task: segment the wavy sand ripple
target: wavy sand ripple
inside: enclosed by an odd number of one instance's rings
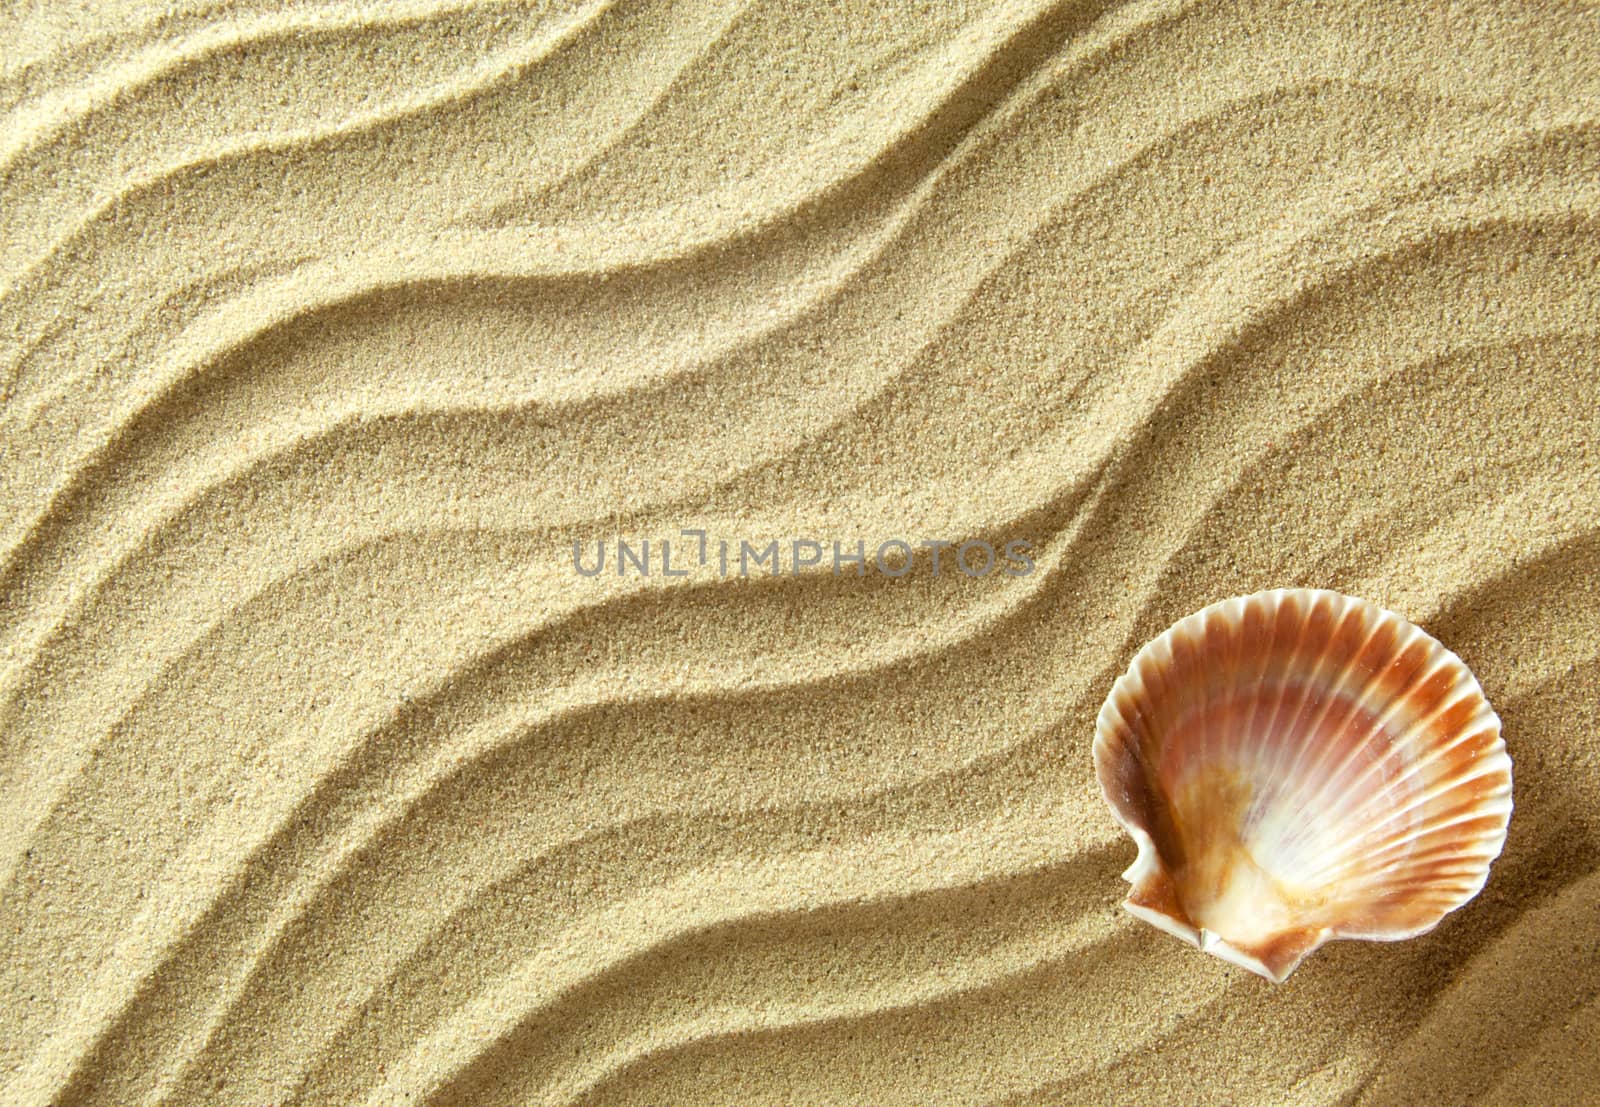
[[[1600,743],[1600,15],[1585,5],[906,4],[613,0],[244,3],[14,7],[0,15],[0,311],[0,1098],[9,1103],[1259,1103],[1559,1102],[1596,1081]],[[1117,909],[1131,848],[1098,802],[1087,751],[1101,696],[1139,642],[1215,598],[1283,584],[1342,588],[1409,614],[1467,659],[1499,710],[1517,770],[1517,815],[1483,896],[1427,937],[1394,946],[1335,944],[1275,989],[1138,925]],[[1037,570],[1026,576],[847,575],[579,577],[570,551],[623,536],[677,538],[684,527],[741,539],[1030,539]]]

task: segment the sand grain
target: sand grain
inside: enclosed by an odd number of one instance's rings
[[[9,1103],[1253,1103],[1576,1102],[1596,1080],[1600,833],[1600,14],[1592,4],[738,3],[727,1],[174,3],[10,4],[0,27],[0,919],[0,1098]],[[1407,614],[1468,660],[1501,714],[1517,777],[1511,837],[1483,895],[1423,939],[1392,946],[1334,943],[1278,989],[1187,948],[1118,910],[1132,850],[1097,797],[1089,755],[1095,711],[1136,647],[1181,616],[1228,595],[1288,584],[1340,588]],[[1031,540],[1032,575],[762,578],[577,576],[572,543],[678,536],[683,527],[731,538]]]

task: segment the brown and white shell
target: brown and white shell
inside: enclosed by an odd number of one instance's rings
[[[1478,893],[1503,845],[1512,808],[1511,768],[1498,717],[1462,660],[1412,623],[1367,601],[1324,590],[1282,589],[1226,600],[1186,617],[1143,648],[1116,682],[1098,717],[1094,756],[1103,796],[1138,846],[1125,907],[1140,918],[1278,983],[1307,955],[1330,939],[1396,940],[1423,934]]]

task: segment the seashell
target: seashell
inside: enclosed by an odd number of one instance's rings
[[[1098,714],[1094,756],[1103,796],[1139,846],[1124,907],[1143,920],[1275,982],[1282,982],[1308,954],[1330,939],[1398,940],[1425,933],[1479,892],[1504,842],[1512,806],[1511,765],[1494,711],[1462,660],[1408,620],[1366,601],[1325,590],[1282,589],[1226,600],[1186,617],[1139,651]]]

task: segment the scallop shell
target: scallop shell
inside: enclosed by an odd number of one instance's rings
[[[1104,797],[1138,846],[1125,907],[1139,918],[1277,983],[1285,980],[1304,957],[1330,939],[1397,940],[1425,933],[1478,893],[1503,845],[1511,810],[1511,767],[1496,714],[1461,658],[1399,615],[1335,591],[1273,590],[1217,603],[1183,619],[1139,651],[1099,712],[1093,756]]]

